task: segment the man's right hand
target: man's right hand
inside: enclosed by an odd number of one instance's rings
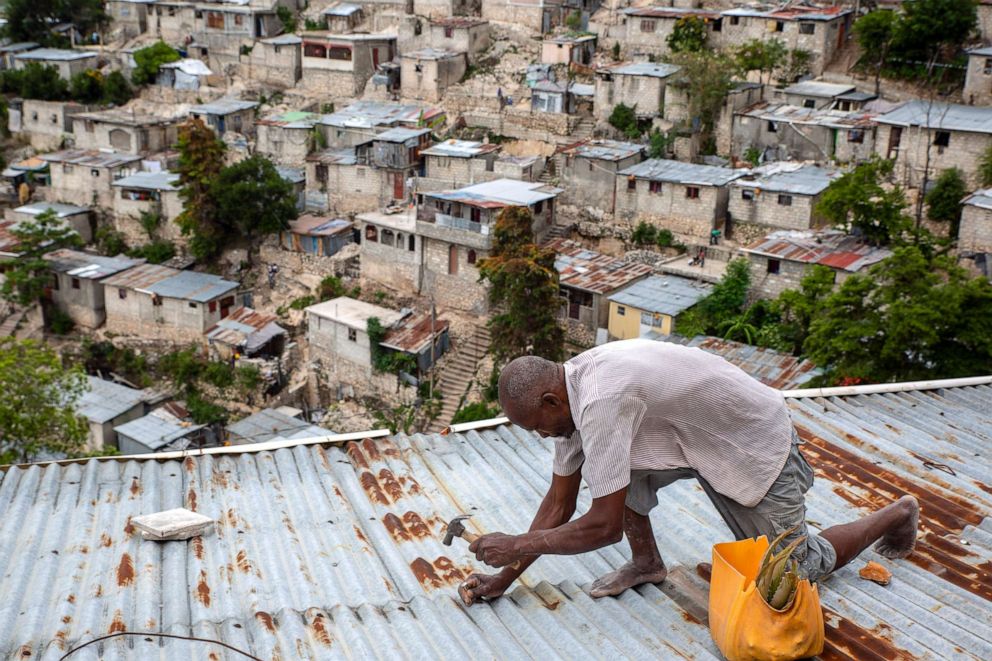
[[[493,575],[474,573],[469,576],[459,587],[458,591],[462,599],[468,606],[482,599],[494,599],[502,595],[512,582],[497,574]]]

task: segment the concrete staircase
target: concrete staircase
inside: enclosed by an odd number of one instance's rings
[[[458,409],[478,370],[478,365],[488,350],[490,341],[489,329],[480,325],[471,336],[459,343],[455,350],[445,357],[444,365],[437,386],[442,394],[442,407],[440,415],[431,425],[430,431],[439,432],[447,426]]]
[[[0,338],[9,337],[13,336],[19,324],[25,315],[25,311],[13,311],[8,304],[0,305]]]
[[[595,120],[588,118],[582,118],[573,131],[570,137],[577,141],[593,138],[595,126],[596,125]]]
[[[572,230],[574,229],[574,225],[565,225],[555,224],[550,227],[545,235],[544,242],[547,242],[559,238],[570,238]]]

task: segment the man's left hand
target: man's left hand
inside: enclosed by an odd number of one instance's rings
[[[517,537],[497,532],[483,535],[469,546],[469,550],[475,553],[476,559],[492,567],[501,567],[509,565],[523,558],[516,550]]]

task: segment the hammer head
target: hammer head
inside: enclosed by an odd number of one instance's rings
[[[464,514],[455,517],[449,521],[446,527],[446,533],[442,543],[445,545],[450,546],[454,537],[459,537],[464,533],[465,529],[462,521],[470,517],[470,515]]]

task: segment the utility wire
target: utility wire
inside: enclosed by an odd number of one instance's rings
[[[261,661],[263,660],[228,644],[217,640],[189,636],[169,634],[158,632],[139,632],[121,631],[99,637],[72,648],[61,657],[58,661],[63,661],[72,654],[92,644],[108,639],[121,636],[152,636],[209,643],[219,645],[238,653],[254,661]]]

